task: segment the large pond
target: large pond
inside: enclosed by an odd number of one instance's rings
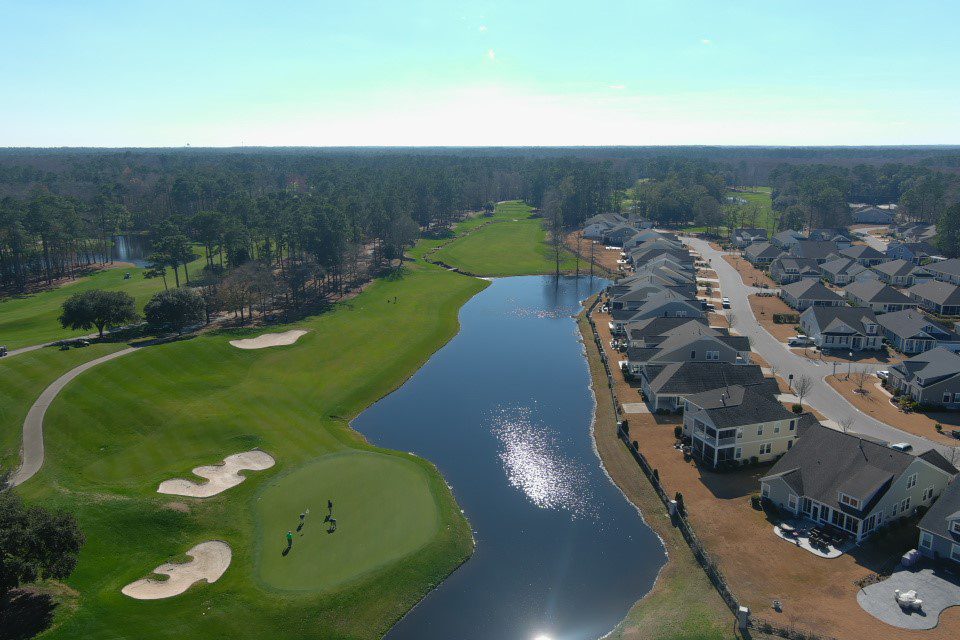
[[[447,480],[473,528],[477,544],[474,556],[394,627],[386,637],[398,640],[534,640],[591,640],[605,635],[622,619],[632,605],[650,589],[666,557],[660,541],[603,471],[590,434],[594,404],[585,357],[573,315],[581,309],[580,302],[608,283],[600,279],[537,277],[499,278],[461,309],[461,332],[401,388],[360,415],[352,425],[378,445],[416,453],[434,462]]]

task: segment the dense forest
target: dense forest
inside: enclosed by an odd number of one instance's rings
[[[0,291],[18,292],[53,283],[81,268],[107,259],[113,239],[120,234],[141,234],[151,247],[149,274],[175,287],[187,283],[217,291],[217,304],[228,307],[281,298],[287,303],[348,288],[395,261],[420,235],[443,235],[465,212],[482,210],[499,200],[522,199],[542,210],[553,230],[574,228],[590,215],[617,207],[631,186],[631,210],[665,224],[722,224],[728,187],[748,184],[760,174],[772,190],[780,227],[833,226],[848,219],[848,202],[899,202],[904,220],[935,221],[958,199],[958,177],[949,170],[958,151],[946,148],[791,149],[731,148],[691,148],[629,149],[356,149],[0,150]],[[204,266],[189,273],[186,265],[200,255]],[[797,164],[796,159],[823,160],[822,164]]]

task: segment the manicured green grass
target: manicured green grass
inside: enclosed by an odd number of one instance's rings
[[[751,187],[744,191],[736,191],[728,190],[726,195],[743,198],[748,204],[759,206],[759,214],[757,218],[757,226],[775,232],[779,215],[772,210],[772,189],[769,187]],[[735,205],[724,204],[724,208],[734,206]]]
[[[530,217],[530,207],[520,202],[499,204],[493,222],[449,243],[440,250],[432,254],[432,258],[471,274],[493,277],[549,273],[555,272],[555,263],[552,249],[547,242],[547,234],[540,219]],[[575,266],[574,257],[564,247],[561,259],[561,270],[573,270]]]
[[[30,295],[20,296],[0,300],[0,345],[5,345],[10,349],[93,333],[93,329],[76,331],[62,328],[58,320],[62,303],[73,294],[94,289],[122,290],[136,298],[137,307],[141,310],[152,294],[163,289],[163,282],[161,278],[147,279],[143,276],[145,269],[120,267],[96,272],[64,286]],[[190,273],[195,273],[202,267],[203,259],[199,258],[189,266]],[[173,275],[168,273],[169,284],[173,286]],[[124,276],[128,271],[132,277],[125,281]]]
[[[108,343],[95,343],[85,348],[75,348],[65,351],[51,347],[0,360],[0,469],[11,470],[19,464],[19,454],[22,441],[22,425],[28,411],[42,390],[63,374],[81,364],[125,347],[127,345]]]
[[[72,382],[51,406],[45,422],[47,462],[39,474],[19,490],[29,499],[73,509],[89,539],[69,585],[82,594],[77,612],[60,616],[48,638],[141,638],[375,638],[381,634],[470,554],[473,545],[469,527],[441,476],[429,462],[405,453],[380,451],[405,469],[418,469],[393,481],[405,485],[405,502],[415,520],[368,532],[358,531],[359,520],[373,517],[357,504],[390,477],[385,465],[358,469],[356,479],[339,472],[354,488],[324,482],[316,460],[342,452],[377,451],[349,428],[347,420],[400,384],[457,331],[457,310],[486,283],[422,264],[413,264],[398,277],[376,281],[357,298],[297,325],[310,331],[294,345],[246,352],[227,344],[233,337],[258,335],[261,331],[228,331],[152,347],[102,366]],[[320,565],[330,576],[304,579],[301,590],[293,594],[268,563],[256,564],[259,517],[263,536],[276,516],[261,512],[256,497],[289,495],[291,502],[274,507],[285,522],[309,505],[314,527],[332,488],[342,528],[321,545],[337,545],[338,564]],[[120,594],[120,588],[201,541],[224,539],[234,550],[232,565],[215,585],[198,584],[179,597],[149,602],[135,601]],[[170,477],[190,477],[190,468],[257,446],[274,455],[278,465],[266,471],[247,473],[247,481],[211,499],[199,500],[156,494],[157,483]],[[374,536],[386,547],[380,555],[362,559]],[[309,504],[320,492],[321,509]],[[326,578],[340,583],[325,590]]]
[[[259,579],[270,587],[285,590],[322,591],[332,589],[398,560],[429,543],[440,527],[440,509],[431,496],[429,475],[423,467],[397,456],[350,450],[320,457],[271,483],[255,498],[258,536],[255,560]],[[328,499],[333,501],[336,530],[331,533],[325,521]],[[285,533],[295,531],[294,545],[286,552]],[[310,512],[303,527],[298,532],[299,516],[307,508]]]

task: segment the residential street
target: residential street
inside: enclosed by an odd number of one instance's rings
[[[758,323],[750,307],[748,296],[763,290],[744,284],[736,270],[722,258],[722,253],[710,247],[707,242],[694,238],[683,238],[683,242],[691,247],[709,262],[718,275],[723,296],[730,298],[733,320],[733,328],[740,334],[750,337],[753,350],[778,370],[778,374],[785,379],[791,374],[796,378],[804,374],[815,381],[812,391],[804,398],[804,402],[821,412],[828,419],[838,423],[852,416],[856,419],[851,430],[891,442],[910,442],[918,452],[937,447],[947,458],[951,459],[951,447],[937,444],[925,438],[913,435],[871,418],[857,409],[825,382],[822,378],[834,372],[832,363],[819,363],[790,352],[784,344],[779,342]],[[883,364],[864,365],[874,370],[886,368]],[[841,373],[846,364],[839,364],[836,369]]]

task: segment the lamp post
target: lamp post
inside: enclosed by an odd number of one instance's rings
[[[852,362],[853,354],[852,350],[848,352],[848,369],[847,380],[849,380],[851,374]]]

